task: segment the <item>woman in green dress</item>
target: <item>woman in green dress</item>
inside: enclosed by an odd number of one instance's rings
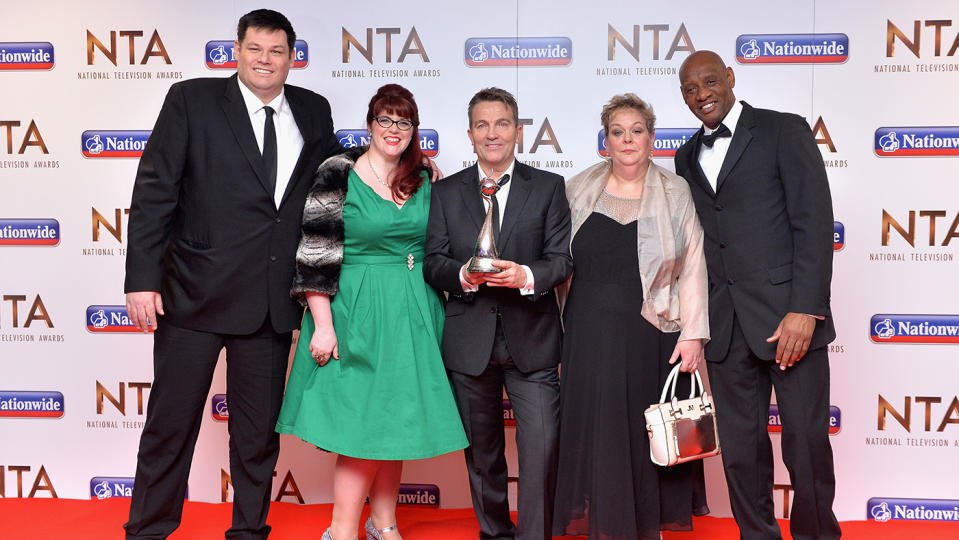
[[[400,85],[381,86],[370,102],[366,119],[371,136],[369,148],[355,148],[327,160],[319,167],[304,209],[302,238],[297,253],[297,269],[292,294],[308,304],[276,431],[293,434],[325,450],[338,454],[333,476],[334,520],[322,539],[353,540],[365,500],[369,495],[371,515],[365,526],[367,539],[398,539],[395,511],[403,460],[426,458],[465,448],[467,441],[440,355],[444,311],[440,296],[424,282],[421,268],[431,187],[419,146],[418,113],[412,94]]]

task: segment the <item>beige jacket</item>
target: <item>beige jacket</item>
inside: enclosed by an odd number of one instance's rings
[[[641,313],[646,320],[664,333],[681,331],[679,340],[698,339],[709,340],[707,275],[703,246],[703,230],[698,219],[687,182],[680,176],[651,162],[645,180],[638,218],[637,231],[638,260],[643,290],[643,302]],[[571,240],[591,213],[607,182],[611,169],[610,161],[604,161],[588,168],[570,179],[565,186],[571,210],[572,230]],[[557,296],[562,310],[569,290],[570,280],[557,288]]]

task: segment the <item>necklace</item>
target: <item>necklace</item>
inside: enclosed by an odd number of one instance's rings
[[[368,153],[366,155],[368,163],[377,181],[381,184],[389,189],[392,189],[391,185],[383,180],[378,173],[373,165]]]

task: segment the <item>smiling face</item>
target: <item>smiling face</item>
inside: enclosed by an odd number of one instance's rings
[[[371,148],[388,160],[399,160],[411,141],[414,130],[412,128],[407,130],[400,130],[395,121],[403,120],[410,121],[410,119],[394,114],[390,114],[382,110],[375,116],[390,118],[395,122],[388,128],[383,128],[377,121],[370,122],[368,126],[371,136]]]
[[[468,135],[473,145],[481,168],[488,173],[492,171],[499,173],[506,170],[513,161],[514,157],[514,151],[517,138],[522,131],[522,126],[518,126],[514,119],[513,111],[504,103],[500,101],[481,101],[474,106],[470,115],[470,127]]]
[[[631,108],[624,108],[615,112],[611,117],[606,138],[606,147],[610,157],[617,166],[630,166],[649,161],[654,141],[654,135],[647,130],[647,120],[638,110]]]
[[[680,70],[681,93],[685,102],[691,111],[707,127],[715,130],[735,103],[733,89],[736,79],[731,68],[726,67],[719,56],[709,51],[700,51],[691,55],[683,64]]]
[[[288,47],[286,31],[254,27],[249,27],[242,42],[235,41],[234,48],[237,64],[238,79],[264,103],[268,103],[281,92],[293,62],[293,51]]]

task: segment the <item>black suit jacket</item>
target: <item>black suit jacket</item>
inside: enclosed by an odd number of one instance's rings
[[[777,343],[766,343],[788,311],[823,316],[816,326],[809,349],[823,347],[834,339],[835,333],[830,311],[830,289],[833,249],[833,217],[830,192],[822,158],[809,127],[804,119],[796,115],[755,108],[743,102],[743,109],[717,180],[717,191],[712,190],[698,162],[702,129],[681,147],[675,157],[676,171],[688,181],[705,235],[705,250],[709,279],[709,314],[712,338],[706,349],[706,358],[717,362],[725,357],[728,350],[734,314],[739,321],[751,350],[762,359],[774,359]]]
[[[288,85],[284,91],[305,144],[278,209],[267,187],[262,159],[239,87],[237,75],[227,78],[192,79],[171,86],[139,164],[130,211],[125,291],[161,291],[167,321],[179,327],[215,333],[246,334],[258,330],[269,312],[274,330],[286,333],[299,325],[303,308],[289,297],[303,208],[311,177],[322,159],[341,150],[333,134],[330,106],[325,98],[311,91]]]
[[[460,269],[471,257],[485,214],[476,166],[469,167],[433,185],[424,261],[424,276],[435,289],[449,292],[443,338],[443,356],[447,369],[471,375],[479,375],[488,365],[494,341],[497,313],[501,313],[503,330],[514,363],[520,371],[529,372],[557,365],[560,359],[561,327],[553,288],[567,279],[572,272],[572,260],[569,253],[570,229],[570,213],[562,176],[516,162],[497,244],[501,258],[530,266],[534,278],[535,292],[532,296],[522,296],[517,289],[481,286],[478,292],[464,295],[459,278]]]

